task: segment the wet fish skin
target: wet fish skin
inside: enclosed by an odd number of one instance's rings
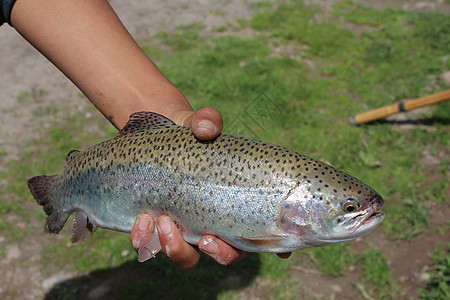
[[[383,220],[383,215],[375,212],[383,207],[383,198],[371,188],[357,179],[330,166],[282,147],[250,139],[222,134],[213,141],[201,141],[196,139],[189,128],[178,126],[163,116],[154,113],[142,112],[131,115],[129,122],[116,137],[96,145],[83,152],[76,151],[69,153],[66,166],[61,175],[33,177],[29,182],[30,191],[47,213],[46,232],[58,233],[71,213],[78,212],[74,227],[73,241],[77,242],[89,238],[98,226],[109,229],[130,232],[137,215],[147,211],[155,218],[162,214],[170,215],[181,228],[185,240],[195,245],[204,234],[212,234],[243,250],[255,252],[288,252],[356,238],[373,230]],[[356,210],[349,212],[343,211],[343,207],[350,204]]]

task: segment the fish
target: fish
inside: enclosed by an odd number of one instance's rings
[[[383,208],[384,200],[376,191],[361,181],[327,164],[280,146],[243,137],[221,134],[215,139],[206,141],[197,139],[189,128],[177,125],[168,118],[154,112],[138,112],[131,115],[128,122],[117,136],[93,146],[84,151],[73,150],[67,155],[65,167],[59,175],[33,177],[28,182],[29,191],[46,212],[45,232],[58,234],[72,213],[76,212],[71,241],[75,244],[90,238],[98,227],[129,233],[138,215],[147,212],[155,219],[162,215],[169,215],[181,230],[184,240],[191,244],[197,244],[203,235],[213,235],[239,249],[250,252],[265,252],[284,253],[356,239],[373,231],[383,220],[385,214],[378,212]],[[151,247],[152,258],[161,248],[156,227]]]

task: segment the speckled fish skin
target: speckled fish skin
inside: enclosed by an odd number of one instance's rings
[[[88,220],[84,227],[95,226],[126,232],[130,232],[138,213],[149,212],[155,218],[162,214],[170,215],[181,229],[185,240],[196,245],[202,235],[209,234],[217,236],[240,249],[253,252],[286,252],[354,239],[370,232],[381,222],[384,216],[376,212],[383,207],[383,198],[363,182],[328,165],[282,147],[250,139],[223,134],[212,141],[201,141],[196,139],[189,128],[178,126],[162,116],[148,112],[140,112],[132,115],[129,122],[116,137],[96,145],[83,152],[72,152],[61,175],[35,177],[28,182],[31,192],[47,213],[46,231],[58,233],[72,212],[82,212]]]

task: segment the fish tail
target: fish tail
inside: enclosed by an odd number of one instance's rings
[[[48,176],[44,175],[42,176],[38,176],[31,178],[28,182],[28,186],[32,195],[35,199],[38,204],[42,206],[47,216],[45,227],[45,232],[50,233],[59,233],[68,219],[69,214],[63,212],[63,210],[58,207],[56,200],[52,197],[53,185],[55,176]]]

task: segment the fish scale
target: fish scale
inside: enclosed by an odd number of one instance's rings
[[[223,134],[211,141],[201,141],[195,138],[189,128],[179,126],[163,116],[148,112],[132,114],[129,121],[116,137],[91,147],[84,152],[76,151],[69,153],[64,170],[60,175],[35,177],[29,181],[30,190],[38,202],[49,212],[46,224],[46,231],[58,233],[72,212],[78,211],[74,232],[73,240],[78,241],[89,238],[98,226],[119,231],[130,232],[136,217],[139,213],[148,212],[155,218],[162,214],[170,215],[182,229],[184,240],[195,245],[203,234],[213,234],[243,250],[259,252],[286,252],[329,243],[333,236],[339,236],[336,242],[366,234],[382,221],[382,215],[376,212],[384,204],[381,196],[361,181],[328,165],[279,146],[246,138]],[[343,206],[353,207],[353,211],[343,211]]]

